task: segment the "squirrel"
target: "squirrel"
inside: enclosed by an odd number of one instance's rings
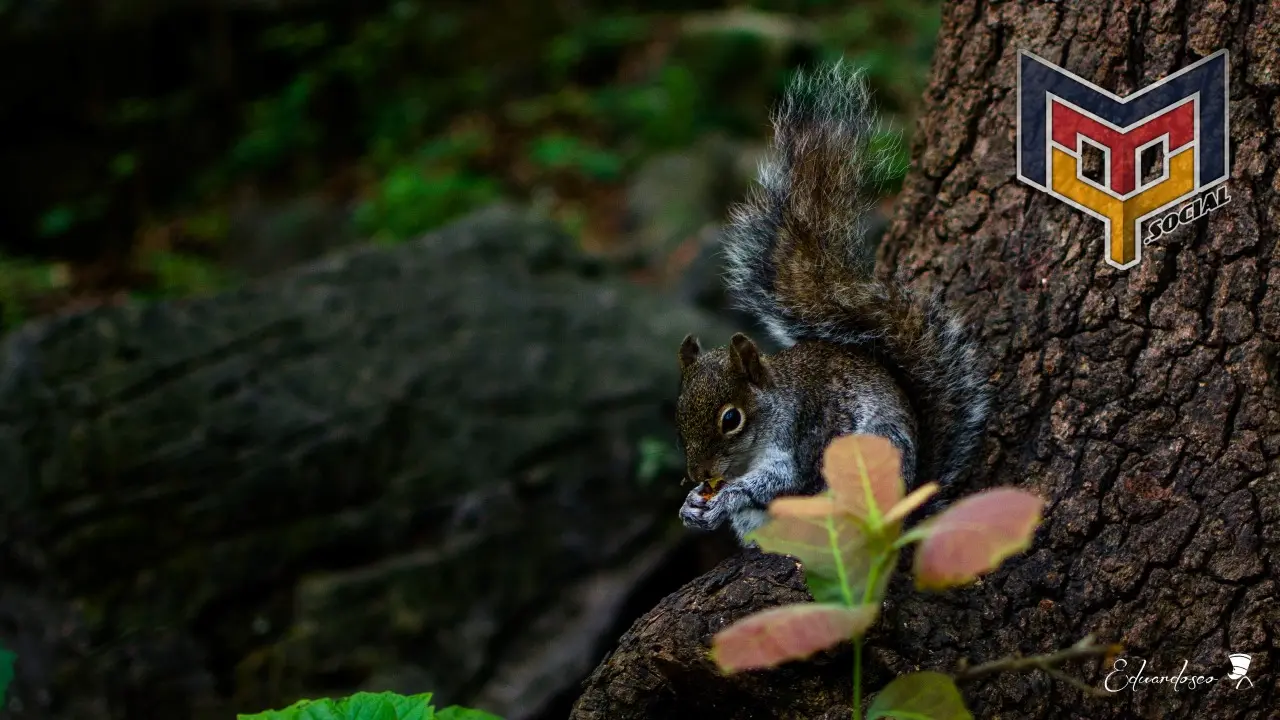
[[[724,237],[728,287],[738,306],[755,317],[783,349],[767,357],[745,333],[734,334],[727,346],[704,351],[695,336],[686,336],[678,351],[681,379],[675,419],[693,487],[679,513],[686,527],[712,531],[728,521],[741,541],[768,521],[767,505],[779,495],[815,495],[826,489],[819,470],[825,448],[834,438],[852,433],[884,436],[901,454],[903,482],[912,490],[918,479],[934,480],[945,487],[964,476],[986,427],[989,402],[988,378],[979,368],[978,347],[967,328],[936,294],[919,297],[899,282],[876,280],[874,242],[868,237],[866,215],[877,198],[878,174],[889,156],[872,145],[878,119],[861,72],[838,61],[812,73],[797,73],[773,113],[774,144],[759,171],[758,187],[732,211]]]

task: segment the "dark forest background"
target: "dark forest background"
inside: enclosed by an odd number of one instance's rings
[[[866,67],[892,131],[909,135],[940,22],[936,0],[853,2],[823,0],[615,2],[611,1],[303,0],[0,0],[0,163],[9,179],[0,198],[0,300],[5,328],[55,310],[137,297],[181,296],[221,289],[357,241],[400,242],[503,197],[547,211],[593,253],[678,255],[678,247],[638,248],[632,238],[635,179],[655,157],[720,143],[732,153],[765,139],[768,107],[795,67],[841,55]]]

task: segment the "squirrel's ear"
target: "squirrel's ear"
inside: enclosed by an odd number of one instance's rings
[[[731,360],[736,368],[745,375],[751,384],[763,388],[771,385],[771,375],[756,344],[743,333],[737,333],[731,338],[730,347]]]
[[[679,349],[679,355],[680,367],[682,370],[693,364],[702,350],[697,338],[690,334],[685,337]]]

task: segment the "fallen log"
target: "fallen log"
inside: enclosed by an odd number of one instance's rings
[[[590,672],[632,588],[660,564],[676,538],[680,469],[667,465],[646,481],[638,472],[646,441],[670,445],[676,347],[691,327],[727,336],[708,316],[626,281],[578,254],[571,239],[549,223],[506,208],[494,208],[404,245],[363,247],[221,295],[179,301],[106,307],[34,323],[3,339],[0,354],[0,644],[18,651],[15,717],[157,718],[217,717],[280,706],[299,698],[373,687],[434,691],[443,704],[474,702],[511,720],[535,716],[550,699]]]

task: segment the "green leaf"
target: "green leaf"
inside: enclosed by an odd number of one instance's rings
[[[250,715],[238,715],[239,720],[436,720],[437,716],[430,702],[432,694],[428,693],[411,696],[404,696],[389,692],[378,693],[362,692],[338,701],[332,699],[302,700],[282,710],[271,711]]]
[[[337,704],[331,699],[325,698],[316,700],[301,700],[282,710],[271,710],[254,714],[241,714],[237,715],[238,720],[342,720],[344,716],[339,709]]]
[[[845,589],[838,576],[828,572],[823,572],[808,566],[803,567],[806,584],[815,602],[820,603],[832,603],[843,604],[845,600]]]
[[[16,655],[12,652],[0,647],[0,709],[4,709],[7,690],[14,677],[14,667],[16,659]]]
[[[916,584],[919,589],[943,589],[969,583],[978,576],[999,566],[1005,559],[1028,548],[1041,519],[1044,501],[1033,494],[1012,488],[996,488],[967,497],[921,526],[924,537],[917,549],[915,562]]]
[[[396,720],[436,720],[439,716],[431,705],[432,693],[427,693],[410,696],[403,696],[385,692],[384,697],[391,703],[395,711]]]
[[[839,604],[815,604],[805,603],[782,606],[750,615],[716,634],[712,642],[712,658],[721,669],[729,673],[750,669],[773,667],[788,661],[802,659],[864,633],[877,617],[879,604],[850,607]]]
[[[360,692],[341,701],[338,706],[340,716],[346,720],[397,720],[396,706],[383,694]]]
[[[901,676],[892,681],[876,695],[868,711],[867,720],[877,720],[881,718],[894,718],[898,720],[972,720],[972,716],[967,709],[953,679],[942,673],[926,671]]]
[[[450,706],[436,713],[435,720],[503,720],[500,717],[484,711],[456,706]]]

